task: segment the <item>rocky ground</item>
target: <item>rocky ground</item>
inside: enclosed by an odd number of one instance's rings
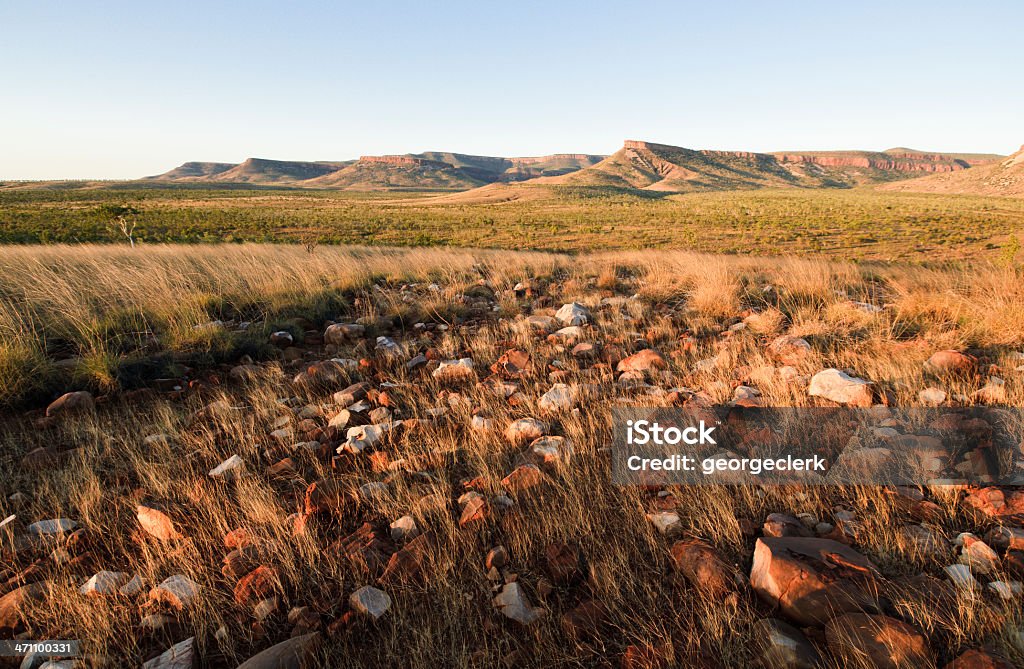
[[[1020,313],[1019,297],[981,287],[939,300],[932,288],[940,275],[908,277],[799,265],[734,268],[731,278],[712,270],[678,292],[661,275],[677,269],[660,263],[635,272],[620,263],[588,262],[585,266],[517,279],[466,276],[371,284],[330,322],[294,318],[265,335],[277,353],[266,359],[189,369],[140,389],[69,393],[43,407],[3,419],[0,638],[80,638],[86,657],[75,664],[26,659],[22,667],[104,666],[292,668],[307,660],[327,666],[684,667],[1011,667],[1024,665],[1024,489],[966,484],[955,468],[936,472],[933,486],[774,486],[618,487],[609,481],[612,406],[715,407],[726,411],[761,406],[932,406],[954,424],[969,405],[1021,405],[1021,355],[1007,313]],[[267,325],[215,320],[197,327],[233,332]]]

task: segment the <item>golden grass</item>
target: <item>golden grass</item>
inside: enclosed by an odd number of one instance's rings
[[[551,386],[542,363],[521,384],[526,404],[513,407],[482,386],[449,389],[383,362],[378,369],[395,387],[404,417],[423,416],[438,406],[449,407],[445,421],[387,443],[389,457],[422,462],[430,477],[372,472],[364,459],[333,474],[326,460],[280,448],[268,436],[277,417],[296,417],[280,400],[296,395],[288,381],[297,365],[273,360],[251,384],[216,386],[175,401],[119,402],[116,392],[100,412],[41,433],[12,412],[0,427],[0,510],[29,521],[66,515],[88,528],[93,559],[87,572],[48,571],[58,594],[31,612],[29,630],[35,637],[80,638],[90,654],[136,663],[193,634],[208,666],[232,666],[289,633],[283,616],[291,606],[315,606],[326,624],[343,611],[346,595],[369,580],[330,544],[368,519],[388,522],[411,512],[421,528],[433,530],[443,548],[431,557],[434,574],[424,586],[387,587],[395,606],[378,624],[331,639],[322,650],[332,666],[596,666],[636,643],[668,643],[679,666],[694,666],[697,654],[729,667],[750,666],[752,623],[769,614],[749,591],[732,602],[711,601],[670,575],[667,543],[643,517],[653,499],[643,491],[611,486],[604,449],[610,438],[608,385],[572,413],[558,416],[559,432],[574,441],[574,465],[554,470],[544,488],[478,529],[459,528],[457,505],[463,480],[481,476],[486,493],[494,494],[523,451],[495,433],[474,433],[465,427],[474,413],[488,416],[500,428],[513,418],[537,414],[537,398]],[[556,306],[571,299],[594,306],[609,293],[641,296],[621,310],[600,311],[597,325],[601,340],[626,344],[642,336],[660,350],[675,351],[684,331],[701,334],[694,352],[673,354],[665,386],[685,385],[724,400],[737,383],[755,378],[768,404],[805,405],[808,398],[774,376],[757,376],[774,363],[765,355],[764,340],[783,330],[808,338],[815,351],[797,370],[804,375],[826,366],[849,367],[887,388],[900,405],[916,405],[917,390],[935,382],[925,377],[921,364],[936,348],[983,348],[1007,380],[1009,405],[1024,403],[1008,353],[1024,344],[1020,274],[1013,268],[983,265],[947,270],[667,252],[606,253],[580,256],[437,249],[302,248],[242,245],[201,247],[10,247],[0,250],[0,350],[6,402],[25,399],[80,383],[104,392],[119,385],[118,366],[136,358],[217,346],[194,328],[221,316],[249,319],[261,339],[273,323],[308,314],[318,329],[326,316],[361,319],[417,347],[431,346],[447,356],[470,350],[481,371],[512,345],[530,351],[538,364],[554,355],[575,375],[581,366],[509,318],[521,309],[509,289],[528,278]],[[684,533],[711,541],[743,574],[749,571],[753,540],[741,534],[740,519],[761,523],[769,512],[808,513],[827,521],[838,507],[853,509],[868,529],[861,549],[892,577],[923,571],[938,576],[949,557],[917,554],[894,529],[908,521],[878,488],[820,489],[797,495],[781,488],[672,488]],[[925,631],[932,646],[946,662],[962,649],[989,642],[1014,661],[1024,661],[1010,631],[1024,623],[1019,608],[987,599],[960,602],[956,609],[931,609],[901,597],[894,608]],[[158,607],[130,598],[83,598],[75,591],[81,579],[99,568],[140,574],[149,588],[176,572],[188,575],[202,586],[198,604],[178,615],[179,632],[141,634],[137,623]],[[286,583],[282,611],[260,625],[231,599],[234,581],[220,573],[224,533],[245,526],[258,538],[263,562],[278,566]],[[299,508],[307,483],[338,475],[352,496],[365,481],[387,481],[389,493],[377,502],[364,501],[307,536],[293,537],[286,519]],[[533,628],[518,629],[493,614],[483,556],[496,543],[509,548],[511,565],[532,601],[551,613]],[[562,540],[579,546],[588,564],[578,583],[541,596],[545,545]],[[608,605],[608,624],[596,640],[568,640],[559,627],[559,614],[577,604],[584,592]],[[134,514],[138,499],[169,502],[188,540],[165,546],[139,532]],[[82,449],[78,458],[59,471],[28,472],[17,461],[32,448],[56,444]],[[936,530],[951,538],[963,531],[985,532],[962,509],[957,495],[935,494],[942,514]],[[206,472],[232,454],[242,456],[251,475],[235,483],[212,482]],[[460,298],[482,279],[497,293],[500,314],[482,314]],[[62,355],[77,354],[87,367],[106,355],[101,371],[54,369],[55,340]],[[290,453],[300,470],[293,479],[270,479],[263,468]],[[239,409],[193,424],[192,413],[218,398]],[[719,336],[751,309],[772,314],[763,325]],[[451,329],[428,337],[410,328],[418,320],[449,322]],[[329,393],[301,396],[327,418],[335,409]],[[442,513],[420,512],[417,502],[434,492],[448,505]],[[438,283],[438,291],[402,292],[405,282]],[[168,445],[144,446],[146,434],[174,434]],[[977,379],[948,383],[950,392],[971,393]],[[357,344],[337,353],[361,358],[368,350]],[[19,490],[30,500],[18,509],[7,498]],[[854,658],[832,658],[829,666],[854,666]],[[719,360],[709,371],[696,371],[696,361]],[[850,300],[885,306],[870,314]],[[478,319],[472,327],[458,327],[459,318]]]

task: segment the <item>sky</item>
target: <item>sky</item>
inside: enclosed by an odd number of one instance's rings
[[[0,0],[0,179],[133,178],[160,173],[188,160],[238,162],[250,157],[290,160],[345,160],[363,155],[441,150],[484,155],[525,156],[560,152],[611,153],[626,139],[641,139],[699,149],[753,150],[886,149],[897,145],[929,150],[1012,153],[1024,142],[1024,53],[1019,46],[1024,4],[1018,1],[976,3],[936,1],[838,2],[615,2],[556,0],[405,2],[68,2]]]

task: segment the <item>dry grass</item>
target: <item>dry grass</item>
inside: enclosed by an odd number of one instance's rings
[[[67,515],[87,529],[90,556],[79,569],[60,565],[45,545],[22,551],[1,572],[5,581],[37,557],[57,592],[28,615],[31,637],[80,638],[89,654],[136,663],[194,634],[205,666],[231,666],[290,633],[284,616],[291,607],[312,606],[325,626],[345,611],[348,593],[374,580],[331,544],[367,521],[387,523],[407,513],[439,539],[426,584],[385,586],[395,604],[382,621],[331,637],[320,650],[331,666],[600,666],[632,644],[667,644],[677,666],[750,666],[752,623],[770,614],[748,589],[730,601],[710,600],[671,573],[666,541],[643,517],[656,501],[652,493],[610,485],[606,447],[610,439],[609,407],[621,393],[610,378],[539,338],[515,318],[526,304],[508,291],[527,278],[550,308],[574,300],[595,308],[597,340],[630,348],[640,337],[666,354],[671,369],[653,380],[659,388],[685,386],[724,401],[740,382],[756,384],[768,405],[807,405],[806,392],[779,379],[763,345],[779,331],[809,339],[814,351],[797,369],[805,376],[825,366],[848,367],[886,388],[898,405],[915,406],[918,390],[932,384],[921,364],[937,348],[978,348],[1006,379],[1009,405],[1024,404],[1012,351],[1023,345],[1021,276],[1012,268],[981,265],[947,270],[662,252],[598,254],[576,257],[530,253],[433,250],[274,247],[245,245],[216,247],[57,247],[0,249],[0,358],[5,402],[41,402],[65,387],[89,387],[110,397],[97,413],[34,430],[31,415],[10,413],[0,428],[0,510],[25,522]],[[445,418],[387,441],[379,450],[408,466],[374,472],[365,454],[332,470],[329,458],[287,448],[269,436],[279,417],[296,426],[296,411],[309,406],[321,425],[336,411],[329,392],[297,392],[288,381],[310,358],[373,356],[372,343],[355,342],[334,352],[311,347],[304,362],[287,362],[259,346],[273,328],[320,329],[327,318],[366,322],[372,334],[391,334],[410,355],[429,347],[448,357],[471,353],[480,374],[510,346],[531,352],[533,364],[514,406],[481,384],[451,388],[385,359],[340,381],[388,381],[402,418],[427,417],[431,409],[446,407]],[[672,488],[684,534],[707,539],[742,573],[749,573],[753,539],[741,533],[741,519],[760,524],[769,512],[808,513],[829,521],[837,509],[854,510],[867,530],[857,545],[892,579],[922,571],[940,577],[953,554],[921,555],[893,529],[909,521],[882,489]],[[457,500],[471,478],[483,494],[495,495],[523,452],[499,433],[512,418],[539,414],[537,398],[551,386],[545,362],[558,359],[573,378],[599,384],[578,411],[554,416],[557,433],[570,437],[577,451],[571,465],[548,471],[549,482],[476,528],[459,527]],[[892,609],[923,630],[941,660],[986,642],[1017,663],[1024,658],[1011,633],[1024,623],[1018,607],[985,597],[940,610],[900,594]],[[139,626],[142,616],[166,609],[137,597],[85,598],[75,588],[98,568],[140,574],[149,588],[178,572],[199,582],[202,595],[163,632],[146,634]],[[284,582],[281,610],[260,624],[231,598],[235,580],[220,573],[224,533],[241,526],[256,536],[261,562],[278,566]],[[193,391],[127,401],[116,391],[128,382],[150,384],[153,379],[122,372],[129,363],[162,355],[205,363],[224,383],[196,368],[189,377],[203,381]],[[547,617],[525,630],[495,614],[483,556],[498,543],[509,549],[508,568]],[[385,481],[389,490],[380,500],[354,502],[295,537],[290,524],[309,482],[336,476],[353,499],[367,481]],[[574,582],[545,590],[544,549],[553,540],[577,545],[588,563]],[[167,503],[187,540],[162,544],[139,530],[134,511],[139,499]],[[586,596],[607,605],[608,621],[595,639],[568,639],[558,618]],[[930,496],[942,509],[935,530],[947,537],[990,529],[965,513],[959,495],[934,490]],[[20,466],[20,458],[36,447],[80,448],[67,465],[37,473]],[[226,372],[242,352],[267,355],[261,373],[248,384],[228,383]],[[206,472],[233,453],[243,458],[250,475],[236,482],[214,482]],[[296,461],[296,475],[272,479],[264,470],[287,454]],[[194,422],[195,412],[220,398],[236,409]],[[482,280],[496,292],[494,303],[465,297]],[[467,427],[473,414],[490,417],[498,429],[479,433]],[[641,296],[620,308],[598,309],[602,296]],[[949,392],[971,394],[982,380],[965,379],[944,385]],[[767,316],[723,337],[722,333],[753,310]],[[445,503],[440,511],[425,511],[422,499],[436,492]],[[175,435],[167,445],[143,445],[147,434]],[[445,331],[415,329],[416,322],[448,323]],[[827,666],[855,666],[853,658],[839,657]],[[247,333],[234,332],[239,319],[253,322]],[[78,363],[55,366],[57,357],[74,355]],[[21,507],[8,500],[17,491],[29,498]],[[850,300],[885,307],[870,313]],[[695,337],[692,350],[683,347],[684,332]],[[698,372],[697,360],[717,361]],[[225,325],[199,329],[216,318]]]

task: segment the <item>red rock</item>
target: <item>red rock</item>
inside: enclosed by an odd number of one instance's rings
[[[459,522],[460,527],[465,527],[482,522],[489,517],[490,509],[485,498],[481,497],[473,497],[467,501],[463,509]]]
[[[306,514],[325,513],[332,513],[339,514],[358,503],[358,499],[352,490],[346,489],[341,482],[335,479],[322,479],[309,485],[305,493],[304,508]]]
[[[771,537],[807,537],[814,536],[814,533],[810,530],[798,519],[787,514],[777,513],[771,513],[767,518],[762,528],[764,535]]]
[[[169,515],[157,505],[151,504],[138,504],[137,509],[137,518],[140,525],[145,532],[161,541],[171,541],[183,538]]]
[[[716,549],[698,540],[684,540],[676,542],[672,547],[671,556],[675,570],[686,578],[691,585],[699,591],[713,598],[721,598],[736,590],[737,580],[736,570],[724,560]]]
[[[964,499],[964,503],[972,508],[977,512],[987,517],[1004,519],[1011,518],[1019,518],[1024,520],[1024,490],[1009,488],[1005,490],[995,487],[990,487],[981,489],[968,491],[967,495]]]
[[[508,563],[508,554],[507,549],[503,546],[498,546],[489,550],[485,560],[485,567],[487,570],[494,569],[501,569]]]
[[[47,417],[51,418],[63,415],[79,414],[94,411],[95,405],[92,394],[86,391],[76,391],[67,393],[58,398],[48,406],[45,413]]]
[[[0,597],[0,634],[5,638],[10,638],[10,636],[24,619],[25,609],[45,599],[49,591],[48,584],[41,582],[22,586]]]
[[[664,649],[648,644],[642,645],[630,645],[623,654],[620,664],[620,669],[666,669],[669,665],[667,654]]]
[[[556,582],[566,583],[572,580],[579,573],[581,562],[579,550],[561,542],[556,542],[548,545],[545,551],[545,555],[548,572]]]
[[[234,590],[234,601],[240,606],[250,606],[283,590],[279,573],[276,568],[265,565],[261,565],[239,580]]]
[[[976,649],[972,649],[965,652],[952,661],[945,665],[944,669],[1013,669],[1012,665],[1004,660],[985,651]]]
[[[530,357],[527,352],[517,349],[512,349],[504,353],[490,368],[492,372],[510,378],[518,378],[526,374],[530,361]]]
[[[225,535],[224,542],[225,547],[232,550],[244,547],[254,543],[252,533],[246,528],[239,527],[230,531]]]
[[[668,365],[660,353],[652,349],[644,349],[618,362],[616,368],[618,372],[625,372],[636,371],[643,372],[668,369]]]
[[[757,539],[750,577],[751,586],[763,600],[778,607],[787,616],[802,625],[818,625],[841,613],[878,609],[878,570],[868,559],[848,546],[829,539],[794,537]]]
[[[858,613],[845,613],[829,621],[825,628],[825,636],[830,649],[836,657],[861,657],[871,666],[880,669],[898,669],[908,667],[932,667],[934,663],[926,638],[911,625],[887,616]]]
[[[367,522],[362,525],[356,531],[333,544],[332,551],[345,557],[358,569],[366,573],[377,575],[387,566],[390,558],[395,551],[395,547],[390,538],[390,532]]]
[[[427,559],[434,545],[434,536],[431,531],[417,536],[406,544],[403,548],[392,554],[380,579],[381,583],[397,581],[406,583],[415,582],[425,582],[427,575]]]
[[[224,557],[222,563],[222,574],[228,578],[239,579],[251,572],[259,566],[260,558],[260,553],[255,545],[247,545],[233,550]]]
[[[501,481],[502,486],[511,493],[521,493],[540,484],[545,480],[545,476],[536,465],[528,464],[524,464],[519,466]]]
[[[587,600],[562,616],[560,621],[562,630],[567,637],[573,639],[594,637],[598,635],[607,615],[607,609],[601,602],[594,600]]]
[[[966,355],[954,350],[945,350],[934,353],[925,363],[925,370],[935,375],[950,375],[963,376],[972,374],[975,370],[978,361],[972,356]]]

